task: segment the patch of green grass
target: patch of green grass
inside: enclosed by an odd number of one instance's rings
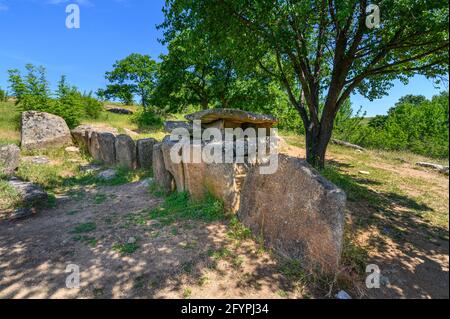
[[[87,236],[83,235],[77,235],[73,237],[73,240],[83,242],[83,243],[88,245],[92,247],[94,247],[98,244],[98,240],[94,237]]]
[[[150,212],[150,217],[153,219],[158,219],[163,225],[169,225],[178,220],[193,220],[212,221],[221,220],[225,218],[223,203],[209,195],[207,195],[205,199],[201,201],[192,201],[187,193],[173,193],[166,198],[164,203],[160,207],[156,208]]]
[[[20,111],[18,107],[11,102],[0,102],[0,145],[13,144],[19,145],[20,141],[19,119],[20,115]]]
[[[185,299],[189,299],[192,295],[192,290],[189,288],[185,288],[183,292],[183,298]]]
[[[222,260],[233,256],[233,253],[228,248],[224,247],[217,250],[215,250],[211,249],[207,251],[208,256],[217,261],[220,260]]]
[[[135,252],[139,247],[140,246],[136,243],[126,243],[124,244],[118,243],[113,245],[113,250],[114,250],[120,253],[122,256],[129,255]]]
[[[19,205],[20,203],[21,198],[19,193],[17,192],[15,188],[11,186],[8,182],[0,179],[0,211],[8,210],[13,208]]]
[[[96,230],[97,225],[93,222],[89,222],[85,223],[81,223],[77,225],[73,228],[72,233],[78,234],[90,232]]]
[[[235,240],[240,241],[252,238],[252,233],[250,229],[246,227],[240,222],[236,216],[232,216],[232,217],[229,222],[228,226],[229,230],[227,234],[230,239],[234,239]]]

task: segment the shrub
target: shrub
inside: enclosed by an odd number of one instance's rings
[[[4,90],[0,88],[0,102],[8,100],[7,99],[7,94],[5,90],[4,92]]]
[[[164,121],[162,117],[154,112],[150,110],[144,111],[145,110],[140,110],[134,114],[131,118],[131,121],[136,124],[137,124],[139,128],[157,127],[161,127],[163,125]]]

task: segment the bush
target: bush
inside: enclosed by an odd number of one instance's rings
[[[37,68],[32,65],[26,65],[27,75],[23,77],[18,70],[9,70],[9,80],[13,93],[17,99],[16,104],[20,107],[22,111],[36,111],[45,112],[57,115],[63,118],[71,129],[79,124],[83,118],[98,118],[103,108],[101,103],[92,97],[91,94],[85,95],[79,92],[77,88],[73,86],[69,86],[66,81],[66,77],[62,76],[58,84],[58,88],[55,93],[56,98],[50,97],[49,85],[46,79],[45,69],[42,66]]]
[[[139,128],[160,127],[163,125],[164,121],[162,117],[154,112],[150,110],[145,111],[143,110],[139,110],[131,117],[131,121],[136,124]]]
[[[6,91],[5,91],[0,88],[0,102],[8,100],[7,99],[7,95]]]

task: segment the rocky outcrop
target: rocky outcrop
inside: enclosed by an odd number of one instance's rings
[[[348,142],[335,139],[332,139],[331,141],[332,143],[337,145],[344,146],[346,147],[355,149],[359,151],[365,151],[367,150],[358,145],[354,144]]]
[[[152,138],[149,138],[145,139],[141,139],[136,142],[137,156],[137,164],[138,168],[147,169],[151,169],[152,165],[153,150],[153,146],[156,142],[156,140]]]
[[[12,144],[0,147],[0,176],[4,175],[8,176],[13,174],[16,169],[18,168],[20,161],[20,149],[17,145],[13,144]]]
[[[134,112],[128,109],[117,107],[110,107],[105,109],[107,110],[107,111],[112,113],[119,114],[128,115],[132,115],[133,113]]]
[[[22,113],[21,122],[21,147],[27,150],[51,148],[54,148],[72,144],[72,139],[70,131],[64,119],[55,115],[43,112],[28,111]]]
[[[136,154],[136,146],[134,141],[127,135],[122,134],[115,137],[115,164],[130,169],[136,169],[137,165]]]
[[[279,164],[278,169],[274,174],[262,175],[256,167],[251,169],[246,176],[241,195],[241,203],[238,215],[243,224],[250,228],[255,235],[262,235],[266,244],[288,258],[300,260],[305,267],[322,270],[330,273],[337,271],[341,254],[344,228],[344,213],[346,198],[345,193],[320,175],[306,162],[297,158],[279,155]]]
[[[153,162],[153,173],[155,181],[159,186],[163,192],[168,193],[174,190],[175,186],[174,185],[174,181],[172,176],[165,166],[163,153],[162,148],[162,143],[156,143],[153,147],[153,156],[152,154]]]

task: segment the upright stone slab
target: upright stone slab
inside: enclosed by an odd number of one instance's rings
[[[22,113],[21,120],[21,147],[27,150],[51,148],[54,148],[72,144],[72,137],[69,129],[64,119],[58,116],[44,112],[28,111]]]
[[[135,143],[132,138],[124,134],[116,136],[115,143],[115,160],[117,165],[131,169],[136,169],[137,165],[136,154],[136,147]]]
[[[136,142],[137,154],[137,164],[139,168],[146,169],[151,169],[152,167],[153,147],[156,142],[156,140],[152,138],[147,138],[145,139],[141,139]]]
[[[302,160],[280,154],[278,169],[274,174],[261,175],[258,167],[253,167],[248,173],[242,190],[238,217],[254,234],[263,236],[265,243],[286,257],[299,260],[305,267],[318,268],[330,273],[337,272],[342,249],[344,226],[344,213],[346,198],[345,193],[316,172],[309,164]]]
[[[155,181],[165,193],[169,193],[174,190],[175,184],[172,176],[166,168],[165,168],[163,152],[162,151],[162,143],[156,143],[153,147],[153,153],[152,157],[153,161],[153,172]]]
[[[165,168],[170,172],[173,177],[175,181],[176,187],[177,192],[184,192],[185,190],[184,173],[183,164],[182,162],[178,163],[172,160],[170,152],[172,148],[177,142],[171,141],[170,136],[166,136],[162,142],[162,151],[164,160]],[[181,156],[182,155],[181,150],[177,153]]]
[[[12,175],[17,168],[18,168],[20,161],[20,150],[18,146],[14,144],[4,146],[0,147],[0,176],[3,175]]]
[[[116,161],[115,148],[115,137],[112,133],[100,132],[92,132],[91,137],[89,143],[89,151],[92,157],[96,160],[101,161],[108,165],[114,165]]]
[[[104,125],[100,124],[88,125],[83,124],[83,125],[78,126],[71,131],[72,136],[76,144],[80,147],[88,150],[89,143],[93,132],[107,132],[116,135],[118,134],[118,130],[114,128]]]

